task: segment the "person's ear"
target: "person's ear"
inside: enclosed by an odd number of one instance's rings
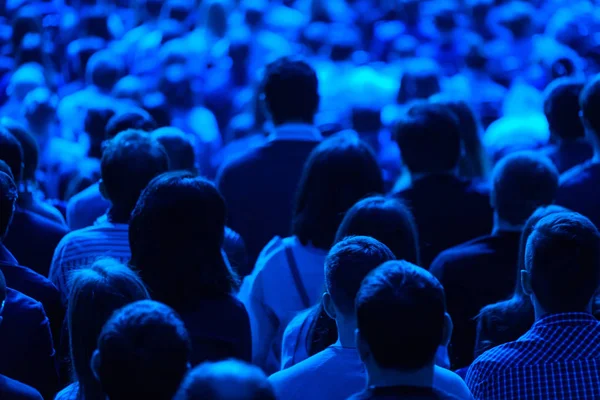
[[[521,283],[523,291],[525,295],[529,296],[533,293],[532,288],[531,279],[531,275],[527,270],[523,269],[522,271],[521,269]]]
[[[91,364],[90,366],[93,374],[95,378],[99,383],[100,379],[99,377],[100,363],[100,354],[98,350],[96,349],[93,354],[91,360]]]
[[[325,292],[322,297],[323,307],[325,312],[331,319],[335,320],[337,315],[331,296],[328,292]]]
[[[100,179],[99,182],[99,190],[102,197],[107,200],[110,201],[110,199],[107,192],[106,187],[102,179]]]
[[[445,313],[444,318],[444,328],[442,342],[440,345],[446,347],[448,346],[451,340],[453,331],[453,322],[450,315],[447,313]]]
[[[370,349],[368,345],[360,333],[360,329],[356,329],[355,332],[355,344],[361,360],[365,363],[370,357]]]

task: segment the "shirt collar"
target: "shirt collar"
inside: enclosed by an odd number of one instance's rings
[[[322,136],[319,130],[315,127],[313,125],[301,123],[286,123],[273,128],[269,137],[269,141],[280,140],[289,140],[312,141],[318,141],[322,140]]]
[[[599,323],[596,319],[592,314],[583,312],[570,312],[566,313],[558,313],[546,315],[541,318],[535,322],[534,327],[547,326],[571,326],[584,325],[592,323]]]

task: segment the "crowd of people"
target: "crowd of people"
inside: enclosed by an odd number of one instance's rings
[[[8,0],[0,3],[0,400],[302,400],[393,399],[484,400],[600,399],[600,86],[600,7],[592,0]]]

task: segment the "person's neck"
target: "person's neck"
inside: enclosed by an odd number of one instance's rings
[[[541,306],[535,297],[536,296],[531,296],[531,299],[534,309],[535,320],[537,321],[548,315],[555,314],[570,312],[579,312],[591,314],[592,312],[592,306],[593,298],[585,308],[580,310],[562,311],[559,312],[548,310]]]
[[[434,371],[434,365],[432,362],[431,364],[421,369],[410,371],[405,371],[390,369],[384,369],[377,367],[367,367],[368,373],[368,383],[369,387],[382,387],[405,386],[428,387],[433,387]]]
[[[308,125],[312,126],[314,125],[314,121],[299,120],[289,120],[285,121],[281,121],[277,122],[273,121],[273,127],[276,129],[286,125]]]
[[[497,213],[494,213],[494,217],[493,234],[497,234],[501,232],[522,232],[524,225],[522,224],[514,224],[502,219]]]
[[[355,337],[355,333],[357,326],[355,319],[351,320],[343,321],[337,318],[336,322],[338,333],[338,341],[342,348],[356,348]]]
[[[129,222],[132,210],[125,210],[122,208],[111,206],[107,213],[108,217],[108,221],[114,224],[128,224]]]

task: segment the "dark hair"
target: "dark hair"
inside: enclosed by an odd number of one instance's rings
[[[102,391],[95,378],[91,369],[91,359],[97,343],[98,337],[105,323],[116,310],[132,302],[149,298],[148,292],[139,278],[132,270],[111,259],[102,259],[90,266],[76,271],[72,273],[69,284],[70,290],[67,319],[69,334],[70,355],[75,379],[79,384],[78,398],[87,400],[104,399]]]
[[[175,400],[231,400],[235,399],[242,400],[276,400],[274,389],[262,370],[258,367],[235,360],[230,360],[213,363],[208,362],[198,366],[188,373],[174,399]]]
[[[386,369],[409,370],[419,369],[433,362],[438,346],[442,344],[445,326],[445,300],[444,289],[437,279],[426,270],[405,261],[390,261],[376,269],[366,277],[361,286],[356,299],[357,326],[361,336],[368,345],[375,362],[380,367]]]
[[[26,5],[26,6],[19,9],[19,10],[12,20],[12,32],[10,39],[13,53],[17,51],[21,46],[23,40],[27,34],[33,33],[37,33],[41,34],[43,31],[42,24],[42,20],[39,9],[32,5]]]
[[[171,400],[177,390],[187,370],[191,352],[191,342],[187,331],[181,319],[170,307],[154,301],[144,300],[127,305],[115,313],[104,326],[98,340],[98,355],[97,374],[106,395],[112,400],[146,399],[151,400]]]
[[[371,271],[385,262],[395,260],[395,256],[386,245],[370,237],[364,236],[355,236],[345,238],[334,246],[329,253],[325,261],[325,286],[334,303],[346,315],[354,314],[354,304],[356,296],[363,280]]]
[[[316,73],[307,63],[286,58],[281,58],[267,66],[262,88],[265,98],[265,102],[275,125],[287,122],[301,122],[312,123],[319,106],[320,99],[318,89],[318,81]]]
[[[374,155],[368,146],[354,135],[342,134],[325,140],[313,150],[305,165],[297,193],[292,228],[293,234],[297,236],[303,245],[310,243],[316,247],[328,250],[333,243],[336,231],[346,212],[355,202],[368,195],[383,192],[383,180],[381,171]]]
[[[195,309],[199,299],[231,293],[237,288],[237,277],[225,261],[221,249],[223,243],[226,217],[226,208],[224,199],[213,184],[207,180],[184,173],[168,173],[154,179],[143,192],[132,214],[129,231],[129,238],[132,255],[131,263],[139,269],[142,277],[150,289],[154,298],[167,304],[180,311],[188,308]]]
[[[111,204],[109,215],[113,221],[127,222],[134,208],[141,193],[152,179],[169,170],[169,160],[165,149],[156,141],[143,131],[128,130],[119,134],[115,138],[108,142],[104,150],[101,162],[101,172],[103,185]]]
[[[525,257],[525,265],[531,276],[531,284],[533,293],[540,304],[546,311],[555,313],[581,311],[585,309],[596,292],[600,283],[600,234],[592,222],[582,215],[575,213],[557,213],[545,217],[537,223],[528,239]]]
[[[461,139],[460,126],[457,119],[447,107],[437,104],[424,103],[416,105],[410,108],[404,117],[397,123],[395,133],[397,142],[401,151],[403,161],[412,173],[421,173],[444,172],[457,168],[461,153]]]
[[[406,70],[401,78],[397,99],[397,104],[406,104],[414,100],[424,100],[440,92],[441,88],[439,73],[439,68],[428,59],[415,59],[408,62]]]
[[[12,220],[16,203],[18,196],[18,192],[17,187],[11,176],[4,172],[0,171],[0,242],[5,238]]]
[[[549,85],[545,91],[544,110],[545,115],[548,121],[550,132],[554,135],[561,139],[571,140],[585,137],[585,131],[579,115],[580,108],[579,99],[581,93],[584,87],[584,83],[578,80],[570,78],[562,78],[556,80]]]
[[[493,171],[493,192],[492,197],[495,211],[501,219],[516,225],[524,224],[534,211],[539,207],[552,204],[555,199],[559,184],[559,175],[555,166],[548,158],[533,152],[519,152],[508,155],[498,162]]]
[[[110,118],[106,126],[105,138],[108,140],[113,138],[120,133],[129,129],[134,129],[146,132],[151,132],[158,128],[157,127],[156,123],[149,113],[142,109],[136,109],[131,109],[123,113],[117,114]]]
[[[27,181],[36,181],[35,175],[38,165],[39,153],[39,149],[37,141],[33,135],[27,130],[25,126],[16,121],[9,118],[2,118],[1,123],[20,143],[23,154],[23,159],[22,180]]]
[[[600,106],[600,74],[594,77],[586,84],[580,95],[580,106],[583,118],[585,119],[596,136],[600,136],[600,113],[597,111]]]
[[[105,91],[110,91],[122,76],[123,75],[124,67],[119,56],[109,50],[100,50],[92,55],[89,59],[86,66],[86,77],[89,83],[90,83]]]
[[[20,183],[22,176],[24,160],[23,150],[21,145],[15,136],[6,128],[0,123],[0,160],[4,161],[10,168],[16,184]]]
[[[170,171],[184,171],[195,172],[195,152],[194,147],[191,141],[184,132],[177,128],[171,127],[164,127],[156,130],[152,133],[152,137],[158,141],[165,149],[169,157]]]
[[[90,139],[90,148],[88,154],[89,157],[100,159],[102,156],[102,145],[106,138],[106,129],[111,118],[115,115],[115,111],[113,109],[104,107],[88,108],[84,122],[84,129]]]

